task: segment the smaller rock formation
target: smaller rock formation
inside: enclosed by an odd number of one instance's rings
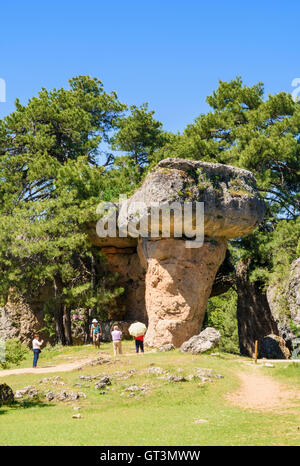
[[[269,286],[267,290],[267,297],[272,315],[278,326],[279,334],[285,341],[290,350],[300,347],[298,339],[300,332],[300,257],[292,262],[289,276],[284,279],[279,283],[275,283]]]
[[[289,281],[289,292],[288,296],[290,312],[292,321],[293,321],[300,331],[300,257],[294,261],[291,265]]]
[[[0,406],[3,405],[9,404],[14,402],[14,394],[12,389],[5,383],[4,384],[0,384]]]
[[[264,337],[261,343],[260,350],[260,355],[259,353],[260,358],[275,359],[288,359],[290,356],[290,352],[285,343],[284,339],[277,335],[271,334],[265,337]]]
[[[52,400],[65,402],[70,401],[75,401],[79,399],[80,398],[86,398],[86,394],[82,392],[72,392],[74,391],[69,392],[65,390],[62,391],[58,393],[50,391],[46,391],[44,394],[47,401],[54,401]]]
[[[21,389],[17,390],[15,396],[16,399],[19,399],[25,397],[29,399],[32,399],[38,396],[38,390],[33,386],[28,386]]]
[[[38,332],[44,341],[53,343],[54,340],[50,338],[47,332],[40,330],[45,327],[43,306],[45,302],[51,295],[51,290],[46,287],[42,287],[35,293],[37,294],[29,299],[21,298],[12,295],[4,307],[0,307],[0,339],[6,340],[13,338],[18,338],[23,343],[30,347],[34,332]]]
[[[189,352],[193,354],[203,353],[208,350],[217,346],[220,338],[221,337],[220,332],[215,329],[211,327],[207,327],[206,329],[202,331],[199,335],[196,335],[192,337],[187,341],[182,344],[179,351],[185,352]]]
[[[106,389],[108,385],[111,385],[111,382],[108,376],[104,376],[95,384],[95,388],[99,390],[102,389]]]

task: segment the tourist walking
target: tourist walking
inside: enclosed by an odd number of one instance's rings
[[[41,349],[40,348],[43,343],[43,340],[39,341],[39,335],[37,334],[35,334],[32,342],[33,356],[33,368],[36,368],[37,366],[37,362],[39,358],[39,353],[40,355]]]
[[[133,336],[135,340],[136,352],[138,355],[139,351],[144,354],[144,337],[146,333],[147,329],[145,324],[140,322],[136,322],[132,324],[131,324],[128,330],[129,334]]]
[[[114,356],[118,355],[117,354],[117,353],[122,354],[122,343],[121,341],[122,337],[122,333],[118,326],[116,324],[113,328],[113,331],[111,332],[113,344]]]
[[[99,348],[100,346],[100,337],[102,334],[102,330],[100,325],[97,320],[98,319],[93,319],[90,331],[90,335],[94,344],[95,348]]]

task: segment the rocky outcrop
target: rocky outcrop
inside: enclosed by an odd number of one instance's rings
[[[288,299],[291,318],[294,323],[298,326],[300,332],[300,257],[292,263],[291,268],[289,280],[289,284]]]
[[[11,298],[4,307],[0,308],[0,339],[6,340],[12,338],[19,338],[25,345],[30,345],[34,332],[39,332],[42,338],[46,339],[46,341],[50,341],[49,336],[46,332],[41,332],[41,328],[45,327],[44,318],[43,306],[46,296],[44,292],[42,297],[37,297],[29,302],[27,302],[23,299]]]
[[[206,329],[202,331],[199,335],[195,335],[181,345],[180,350],[183,352],[189,352],[193,354],[197,354],[202,353],[211,349],[217,346],[221,336],[220,332],[215,329],[211,327],[207,327]]]
[[[249,277],[250,260],[240,260],[237,265],[236,270],[236,280],[238,297],[237,308],[238,331],[240,351],[242,355],[253,357],[255,349],[255,341],[261,342],[264,337],[270,334],[274,334],[278,335],[278,328],[272,316],[264,289],[262,283],[254,282],[250,282]]]
[[[290,356],[290,352],[285,343],[284,339],[278,335],[270,334],[263,338],[261,342],[259,354],[259,358],[276,359],[288,359]]]
[[[300,348],[299,338],[300,334],[300,257],[291,264],[290,272],[287,277],[282,277],[281,281],[270,285],[267,290],[267,298],[273,317],[277,324],[280,336],[284,339],[287,345],[291,351],[295,350],[297,346]]]
[[[225,258],[227,239],[248,234],[259,224],[264,214],[264,203],[257,194],[254,176],[248,171],[224,165],[181,159],[165,159],[147,176],[143,184],[130,199],[122,203],[118,212],[118,227],[117,238],[100,237],[93,243],[107,249],[115,242],[120,249],[123,240],[124,248],[133,247],[133,241],[138,242],[137,250],[140,261],[145,271],[145,306],[149,324],[145,342],[151,346],[161,346],[168,343],[178,347],[186,340],[200,331],[208,299],[211,294],[214,281],[218,270]],[[204,203],[204,222],[199,224],[198,207],[200,202]],[[191,207],[190,221],[183,222],[188,216],[185,209],[188,202]]]

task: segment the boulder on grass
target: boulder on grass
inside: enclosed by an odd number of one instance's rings
[[[3,403],[3,405],[13,403],[14,401],[14,394],[11,388],[5,383],[4,384],[0,384],[0,407]]]
[[[288,359],[290,356],[290,352],[285,343],[285,341],[282,337],[272,334],[270,334],[263,338],[262,343],[261,341],[260,356],[261,358],[274,359]]]
[[[180,350],[183,352],[189,352],[193,354],[203,353],[208,350],[217,346],[221,336],[220,332],[215,329],[211,327],[207,327],[206,329],[202,331],[199,335],[195,335],[181,345]]]

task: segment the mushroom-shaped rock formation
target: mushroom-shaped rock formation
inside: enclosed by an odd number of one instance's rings
[[[146,272],[145,282],[146,288],[146,307],[148,318],[148,329],[145,341],[149,346],[159,346],[170,343],[177,347],[192,336],[199,333],[216,274],[225,257],[228,239],[249,234],[263,219],[265,208],[263,200],[258,195],[255,178],[251,172],[231,166],[184,159],[174,159],[170,158],[161,161],[146,177],[141,187],[134,193],[132,197],[121,205],[118,220],[118,241],[123,240],[125,245],[129,238],[121,238],[128,227],[128,236],[137,238],[139,259]],[[200,215],[204,205],[204,217]],[[108,238],[105,238],[103,244],[108,244]],[[100,237],[96,243],[101,245]]]

